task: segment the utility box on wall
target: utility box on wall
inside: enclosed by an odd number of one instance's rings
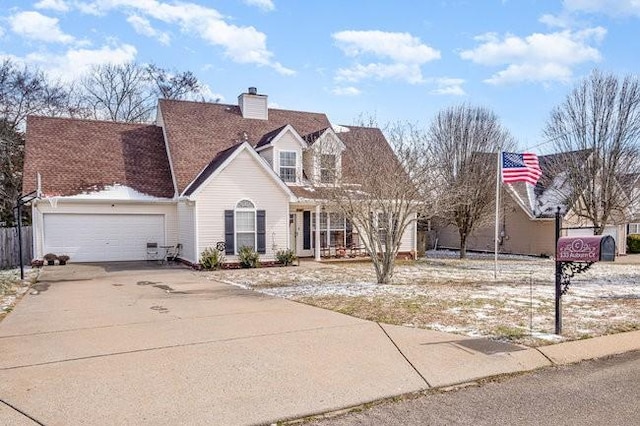
[[[567,262],[586,262],[615,261],[615,240],[609,235],[602,236],[562,237],[558,239],[557,252],[557,257],[556,261]]]

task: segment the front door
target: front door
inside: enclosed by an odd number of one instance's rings
[[[293,252],[295,254],[297,254],[297,225],[296,214],[294,213],[289,215],[289,234],[290,238],[289,247]]]

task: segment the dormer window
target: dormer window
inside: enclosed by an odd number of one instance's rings
[[[280,151],[279,156],[279,163],[280,171],[279,175],[284,182],[293,183],[297,182],[297,153],[294,151]]]
[[[331,183],[335,182],[336,176],[336,154],[321,154],[320,163],[320,183]]]

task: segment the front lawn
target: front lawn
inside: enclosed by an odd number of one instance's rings
[[[0,270],[0,321],[10,312],[12,311],[19,298],[28,290],[28,284],[27,284],[20,280],[20,272],[16,269],[11,270]],[[37,273],[29,271],[30,276],[33,276]]]
[[[439,252],[430,252],[428,258],[412,262],[398,262],[393,285],[377,285],[372,265],[368,262],[328,263],[303,262],[299,267],[234,270],[207,272],[210,278],[252,289],[256,291],[305,303],[365,319],[387,323],[432,329],[471,336],[485,336],[509,340],[530,345],[541,345],[562,339],[554,335],[554,262],[550,259],[510,256],[499,261],[498,279],[494,280],[493,261],[485,257],[461,261]],[[586,272],[575,277],[567,295],[563,296],[563,339],[572,340],[625,331],[640,329],[640,264],[598,263]]]

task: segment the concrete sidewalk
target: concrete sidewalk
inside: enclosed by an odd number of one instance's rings
[[[147,269],[130,271],[125,268],[96,273],[87,268],[70,269],[67,278],[43,274],[38,295],[28,295],[0,325],[0,424],[17,424],[59,424],[262,424],[345,408],[376,400],[436,387],[452,385],[498,374],[510,373],[632,350],[640,350],[640,331],[534,349],[451,334],[374,323],[206,280],[201,274],[188,270]]]

